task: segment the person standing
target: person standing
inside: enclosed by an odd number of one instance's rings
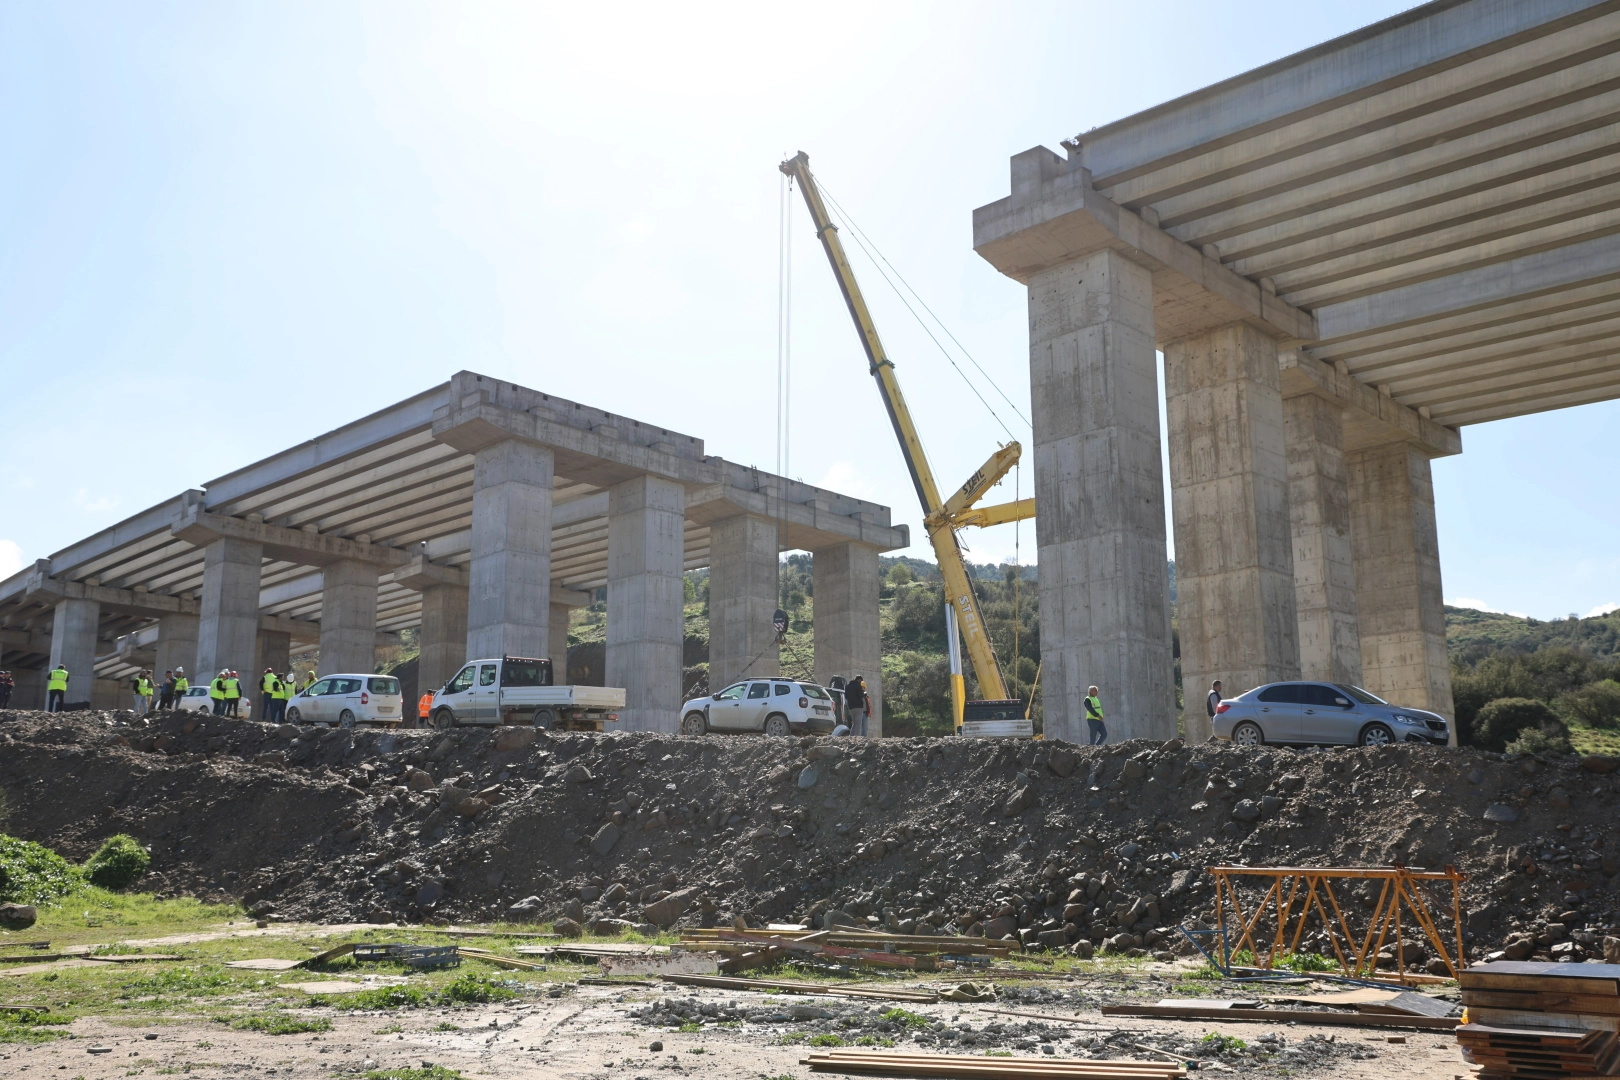
[[[174,674],[173,707],[177,709],[181,708],[183,700],[189,691],[189,683],[183,667],[176,667]]]
[[[11,698],[14,687],[14,679],[9,671],[0,671],[0,709],[9,708]]]
[[[58,663],[47,675],[47,712],[53,712],[62,711],[65,704],[65,695],[69,684],[70,674],[63,664]]]
[[[846,722],[850,729],[851,735],[867,736],[870,700],[861,674],[855,674],[845,687],[846,709]]]
[[[422,728],[431,727],[431,709],[434,695],[431,691],[420,696],[418,707],[418,720],[417,727]]]
[[[158,687],[159,698],[157,707],[159,711],[172,710],[174,700],[174,674],[172,670],[166,670],[163,681]]]
[[[261,677],[261,718],[266,722],[275,722],[276,718],[275,703],[279,680],[272,668],[267,667]]]
[[[1217,710],[1223,699],[1222,690],[1222,684],[1221,680],[1214,680],[1206,700],[1206,710],[1211,722],[1217,714]]]
[[[134,696],[134,711],[136,716],[144,716],[149,712],[153,690],[153,684],[146,669],[140,669],[132,681],[132,688]]]
[[[1107,731],[1104,721],[1103,712],[1098,695],[1099,691],[1097,686],[1093,685],[1088,688],[1088,694],[1084,702],[1085,713],[1089,732],[1089,745],[1103,745],[1107,738]]]
[[[241,683],[236,670],[227,670],[224,682],[224,694],[226,715],[233,718],[240,718],[239,705],[242,694]]]
[[[212,710],[214,715],[221,716],[225,714],[226,704],[225,684],[228,672],[222,668],[210,684],[210,696],[212,703]]]

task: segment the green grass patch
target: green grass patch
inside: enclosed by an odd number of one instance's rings
[[[813,1035],[807,1041],[808,1045],[816,1047],[841,1047],[847,1045],[846,1041],[838,1035],[829,1033]]]
[[[804,1043],[808,1037],[808,1032],[792,1032],[781,1035],[775,1042],[779,1045],[796,1045]]]
[[[462,1072],[435,1065],[424,1068],[396,1068],[368,1071],[363,1076],[363,1080],[463,1080]]]
[[[42,905],[72,893],[83,887],[85,879],[81,870],[44,846],[7,835],[0,835],[0,901],[32,905]]]
[[[0,1043],[42,1043],[65,1037],[66,1032],[55,1029],[72,1023],[74,1017],[66,1014],[14,1013],[0,1013]]]
[[[689,1054],[699,1055],[707,1053],[706,1048],[700,1047],[695,1048],[691,1048],[686,1051]]]
[[[462,1030],[459,1026],[449,1021],[442,1021],[431,1030],[438,1031],[453,1032]]]
[[[359,991],[354,993],[335,995],[309,994],[310,1006],[330,1007],[343,1011],[364,1011],[422,1007],[430,1004],[429,995],[424,988],[412,986],[391,986]]]
[[[868,1034],[856,1040],[856,1045],[872,1047],[872,1046],[888,1048],[896,1045],[895,1039]]]
[[[893,1023],[909,1029],[924,1029],[930,1027],[932,1022],[928,1017],[896,1007],[882,1014],[881,1019],[887,1022]]]
[[[1213,1053],[1239,1052],[1247,1049],[1247,1043],[1239,1037],[1225,1035],[1215,1032],[1209,1032],[1200,1041],[1200,1046]]]
[[[513,999],[518,995],[513,989],[491,980],[486,976],[468,972],[460,977],[439,992],[439,1004],[485,1004]]]
[[[689,1034],[702,1031],[702,1024],[697,1021],[685,1021],[680,1024],[677,1030],[681,1033],[685,1033]]]
[[[1570,742],[1576,751],[1583,755],[1599,754],[1615,756],[1620,754],[1620,729],[1610,728],[1599,728],[1577,723],[1569,723],[1568,728]]]
[[[329,1031],[333,1028],[330,1021],[322,1017],[310,1018],[300,1018],[281,1013],[254,1014],[227,1021],[233,1029],[252,1031],[272,1035],[285,1035]]]

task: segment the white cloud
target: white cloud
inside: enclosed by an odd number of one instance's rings
[[[16,542],[5,539],[0,539],[0,579],[6,578],[23,568],[24,564],[22,549]]]
[[[1600,604],[1589,611],[1582,617],[1586,618],[1590,618],[1602,616],[1618,610],[1620,610],[1620,603],[1612,603]]]
[[[847,459],[841,459],[833,462],[821,479],[817,480],[814,486],[857,498],[872,501],[878,501],[879,489],[871,470]]]

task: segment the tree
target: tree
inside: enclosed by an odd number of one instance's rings
[[[1564,726],[1550,706],[1541,701],[1525,698],[1500,698],[1491,701],[1478,711],[1470,738],[1473,744],[1487,750],[1502,752],[1525,731],[1532,730],[1551,736],[1568,736]]]

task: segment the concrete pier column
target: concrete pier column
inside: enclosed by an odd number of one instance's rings
[[[467,659],[507,656],[548,657],[554,455],[550,449],[520,440],[508,440],[476,452],[473,489],[472,554],[468,578]]]
[[[225,537],[210,542],[205,546],[204,573],[200,601],[196,671],[188,671],[191,682],[207,684],[223,667],[249,673],[257,656],[258,610],[263,547],[260,543]]]
[[[53,669],[59,664],[65,665],[70,675],[64,704],[91,704],[94,699],[94,664],[97,652],[97,638],[99,623],[99,602],[87,599],[65,598],[55,604],[52,632],[49,667]]]
[[[1099,686],[1111,739],[1169,738],[1175,735],[1173,667],[1153,317],[1153,286],[1150,271],[1113,251],[1104,250],[1030,277],[1030,355],[1042,623],[1043,701],[1046,738],[1085,742],[1088,734],[1080,708],[1089,684]],[[818,580],[817,625],[819,634],[822,604]]]
[[[774,520],[748,515],[719,520],[711,526],[711,559],[709,585],[709,683],[712,693],[741,678],[780,675],[780,657],[772,622],[778,603],[779,567],[778,528]]]
[[[1346,468],[1343,447],[1343,406],[1311,394],[1284,401],[1296,608],[1301,678],[1359,685],[1362,671]]]
[[[269,631],[261,630],[258,635],[256,663],[252,673],[251,688],[257,701],[262,688],[261,678],[266,667],[270,667],[278,677],[286,675],[290,667],[291,635],[284,631]]]
[[[1276,343],[1270,336],[1240,322],[1173,342],[1164,348],[1186,736],[1192,742],[1206,741],[1212,733],[1204,702],[1211,680],[1221,679],[1228,697],[1268,682],[1300,677],[1285,429]]]
[[[814,620],[813,629],[815,675],[818,683],[825,685],[835,676],[863,676],[872,705],[872,714],[868,724],[868,736],[882,737],[882,694],[878,551],[870,546],[851,542],[816,548],[813,553]]]
[[[460,669],[467,659],[468,634],[467,630],[469,591],[466,587],[444,584],[423,587],[418,678],[419,694],[441,689]]]
[[[377,602],[379,567],[371,563],[345,559],[324,566],[321,615],[320,674],[343,672],[372,672],[375,666]]]
[[[164,671],[184,668],[187,679],[194,683],[199,681],[196,669],[198,650],[199,616],[180,613],[159,615],[158,624],[158,639],[155,646],[154,673],[160,680]]]
[[[570,605],[553,602],[549,606],[549,624],[548,639],[549,655],[553,665],[553,680],[556,685],[567,685],[569,681],[567,671],[568,633],[573,609]]]
[[[1452,720],[1451,739],[1455,746],[1456,737],[1430,460],[1420,451],[1400,442],[1348,454],[1347,469],[1363,682],[1366,689],[1394,703],[1430,710]]]
[[[608,607],[605,674],[606,685],[626,689],[626,708],[620,713],[622,730],[676,731],[681,698],[684,589],[683,585],[685,492],[682,484],[646,474],[610,488],[608,551]]]

